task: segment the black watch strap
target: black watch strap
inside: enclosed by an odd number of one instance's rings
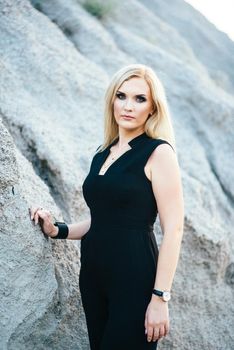
[[[69,233],[69,229],[67,224],[64,222],[59,222],[57,221],[53,224],[59,228],[57,236],[51,237],[53,239],[66,239]]]
[[[153,289],[153,294],[157,295],[157,296],[161,297],[164,302],[168,302],[171,298],[171,294],[170,291],[166,290],[162,291],[161,290]]]
[[[161,297],[163,296],[163,292],[159,290],[155,289],[153,289],[153,294],[154,294]]]

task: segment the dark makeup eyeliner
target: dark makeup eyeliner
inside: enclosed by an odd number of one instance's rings
[[[145,100],[146,102],[146,98],[144,96],[146,95],[142,94],[136,95],[137,98],[141,98],[143,103]],[[119,96],[117,97],[121,96],[125,96],[125,93],[118,91],[116,92],[116,96]]]

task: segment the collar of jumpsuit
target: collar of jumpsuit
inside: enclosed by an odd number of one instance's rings
[[[130,147],[134,147],[143,140],[147,139],[148,138],[150,137],[145,133],[147,132],[144,132],[130,140],[128,143],[130,146]],[[119,139],[119,135],[110,145],[110,147],[117,143]]]

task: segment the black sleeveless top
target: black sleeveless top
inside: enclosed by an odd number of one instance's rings
[[[150,155],[157,146],[163,143],[167,143],[173,148],[167,140],[159,139],[152,139],[145,132],[133,138],[128,144],[132,147],[124,153],[112,163],[102,176],[98,174],[102,166],[109,155],[111,146],[118,142],[118,138],[109,145],[104,151],[98,152],[93,157],[88,175],[85,179],[82,186],[84,198],[90,210],[91,218],[91,227],[105,226],[123,228],[152,228],[157,216],[157,205],[153,191],[151,182],[145,174],[144,168]]]

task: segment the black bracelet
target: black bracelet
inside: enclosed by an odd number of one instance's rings
[[[68,225],[64,222],[59,222],[57,221],[53,224],[59,228],[57,236],[56,236],[50,238],[57,239],[66,239],[69,233],[69,230]]]

